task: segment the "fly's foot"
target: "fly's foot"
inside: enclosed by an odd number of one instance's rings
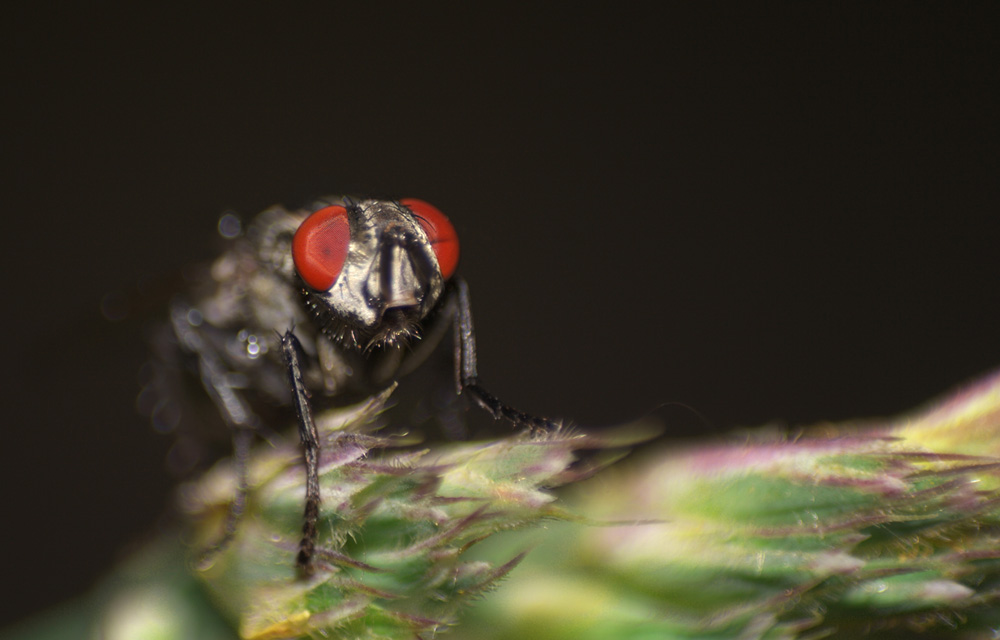
[[[552,433],[560,429],[560,424],[549,419],[531,415],[516,409],[502,402],[494,395],[481,386],[477,381],[472,381],[464,385],[463,391],[470,393],[479,405],[493,416],[497,420],[507,420],[517,427],[524,429],[532,436]]]

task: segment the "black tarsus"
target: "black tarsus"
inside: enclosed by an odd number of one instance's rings
[[[315,554],[318,533],[317,526],[320,505],[319,466],[320,445],[318,433],[309,403],[309,393],[303,382],[301,364],[299,358],[300,344],[292,329],[288,329],[281,337],[282,353],[288,372],[306,469],[306,499],[304,512],[303,533],[295,563],[302,575],[308,577],[314,573],[313,559]]]
[[[503,402],[480,384],[478,379],[475,338],[468,287],[463,279],[456,277],[451,281],[453,294],[449,296],[448,303],[452,305],[449,312],[453,314],[454,329],[456,385],[458,394],[469,393],[478,404],[496,419],[505,419],[520,427],[527,427],[531,432],[553,431],[559,428],[558,424],[550,420],[525,413]]]

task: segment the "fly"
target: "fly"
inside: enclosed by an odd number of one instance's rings
[[[403,372],[415,366],[449,330],[454,333],[455,392],[469,397],[494,417],[532,431],[555,429],[553,422],[521,412],[497,398],[480,384],[477,371],[475,338],[467,284],[455,274],[459,258],[459,241],[450,220],[435,207],[418,199],[354,201],[346,198],[326,202],[312,212],[271,208],[258,215],[245,234],[213,265],[210,285],[196,297],[172,303],[171,324],[174,339],[197,366],[201,384],[231,432],[239,486],[218,549],[232,538],[245,505],[247,491],[246,462],[255,433],[266,433],[266,423],[251,400],[258,395],[271,404],[292,405],[298,426],[307,480],[302,533],[295,564],[303,577],[313,574],[320,506],[319,465],[321,442],[313,416],[313,402],[318,398],[338,398],[357,391],[370,394],[391,384]],[[222,235],[236,236],[229,225]]]

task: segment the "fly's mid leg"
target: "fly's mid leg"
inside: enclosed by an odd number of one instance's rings
[[[239,522],[246,507],[248,488],[248,464],[251,445],[261,422],[237,389],[232,386],[230,373],[217,349],[206,336],[197,313],[185,303],[177,302],[171,306],[171,322],[173,330],[183,349],[196,357],[200,379],[207,393],[212,400],[223,420],[232,432],[234,467],[237,483],[237,490],[227,514],[222,538],[204,553],[202,561],[207,562],[217,553],[226,548],[235,536]]]

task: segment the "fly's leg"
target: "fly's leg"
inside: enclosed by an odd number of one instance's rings
[[[525,413],[503,402],[482,386],[478,380],[475,337],[467,284],[461,278],[454,278],[449,303],[453,315],[455,338],[455,361],[457,390],[459,394],[469,393],[477,403],[497,419],[505,419],[520,427],[526,427],[533,432],[552,431],[558,429],[558,424],[550,420]]]
[[[319,464],[320,444],[309,401],[309,393],[303,382],[299,353],[301,349],[299,342],[290,328],[281,338],[282,352],[289,378],[306,468],[306,497],[304,514],[303,533],[296,561],[297,566],[302,575],[308,577],[314,573],[313,558],[316,552],[317,529],[320,501],[319,474]]]
[[[216,406],[223,420],[232,431],[235,471],[237,478],[237,490],[226,517],[222,538],[204,553],[203,561],[210,559],[214,554],[223,549],[232,541],[245,508],[248,489],[247,467],[250,449],[259,421],[240,394],[230,383],[227,369],[216,350],[205,337],[191,308],[182,303],[175,303],[171,309],[171,321],[173,330],[184,349],[196,356],[202,385]]]

